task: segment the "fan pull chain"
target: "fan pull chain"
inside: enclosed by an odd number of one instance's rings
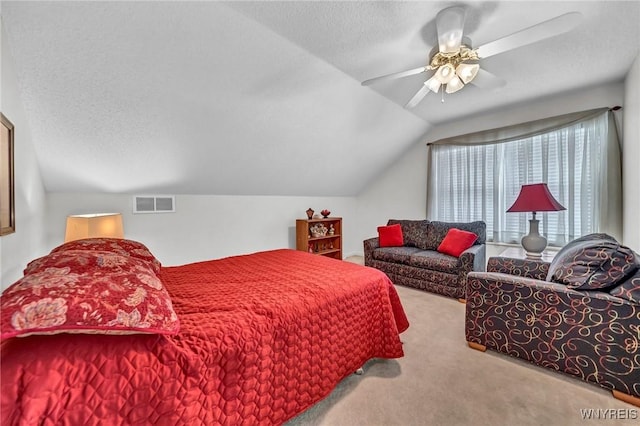
[[[444,97],[444,86],[442,86],[441,93],[441,102],[443,103],[445,102]]]

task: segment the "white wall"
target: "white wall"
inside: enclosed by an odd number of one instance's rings
[[[357,221],[355,197],[300,197],[252,196],[176,195],[176,213],[132,214],[132,195],[67,193],[48,193],[47,242],[49,250],[63,242],[66,216],[72,214],[107,212],[119,212],[123,214],[125,237],[143,242],[165,266],[182,264],[203,260],[278,248],[295,248],[295,219],[306,217],[305,211],[310,207],[318,212],[326,207],[332,212],[331,216],[343,217],[343,257],[357,253],[362,240],[357,241],[355,229]]]
[[[624,100],[624,85],[620,83],[612,83],[605,85],[599,86],[588,89],[565,93],[519,105],[514,106],[465,119],[439,125],[426,134],[425,142],[432,142],[447,137],[511,125],[534,120],[593,108],[622,105]]]
[[[358,233],[362,239],[377,235],[376,226],[386,223],[388,218],[424,219],[426,214],[427,152],[426,143],[447,137],[479,131],[592,108],[619,105],[623,105],[624,95],[624,85],[620,83],[613,83],[581,91],[562,94],[549,98],[510,107],[504,110],[490,112],[470,118],[437,125],[430,129],[421,140],[408,150],[402,158],[357,196],[357,205],[359,221]],[[503,247],[488,247],[488,255],[495,255],[501,252]],[[622,121],[622,111],[619,110],[617,120]],[[632,121],[637,126],[637,120],[633,119]]]
[[[0,87],[0,110],[14,124],[14,135],[15,153],[14,158],[15,176],[15,211],[16,229],[15,233],[0,237],[0,289],[4,289],[22,276],[22,272],[27,262],[44,253],[44,218],[46,211],[44,187],[40,175],[27,118],[21,102],[17,78],[12,57],[3,32],[0,21],[1,66]]]
[[[637,222],[637,218],[640,213],[640,169],[637,164],[640,156],[640,54],[635,60],[625,81],[624,107],[622,111],[624,116],[623,136],[623,243],[640,253],[640,227]]]
[[[375,180],[363,191],[357,196],[357,211],[358,215],[357,228],[359,242],[359,254],[363,254],[362,240],[377,236],[377,226],[385,225],[390,218],[399,219],[426,219],[426,187],[427,171],[426,167],[427,157],[427,150],[423,142],[417,142],[410,149],[389,168],[381,172],[380,176]]]

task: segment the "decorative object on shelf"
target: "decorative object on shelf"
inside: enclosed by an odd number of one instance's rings
[[[320,218],[313,217],[312,219],[296,219],[296,250],[305,251],[318,255],[335,259],[342,260],[342,218],[338,217]]]
[[[312,219],[314,214],[314,210],[310,208],[309,207],[306,211],[306,212],[308,219]]]
[[[321,237],[323,237],[327,235],[328,229],[325,225],[321,223],[318,223],[310,227],[310,230],[312,237],[316,238]]]
[[[522,238],[521,243],[526,252],[526,257],[534,259],[540,259],[547,244],[546,238],[540,235],[538,226],[540,221],[536,219],[536,212],[545,211],[560,211],[565,209],[553,196],[550,192],[546,183],[533,184],[523,185],[517,198],[507,212],[532,212],[533,216],[529,221],[530,225],[530,233]]]
[[[330,210],[324,209],[321,212],[321,216],[322,214],[323,218],[327,218],[330,214],[332,212],[328,211]]]
[[[65,242],[82,239],[103,237],[108,238],[124,238],[122,215],[119,213],[101,213],[99,214],[71,215],[67,217],[65,236]]]

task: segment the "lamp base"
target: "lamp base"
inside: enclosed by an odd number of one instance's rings
[[[537,259],[542,259],[542,253],[545,249],[547,245],[547,239],[539,234],[538,230],[538,226],[539,222],[537,219],[530,219],[530,230],[529,234],[523,237],[521,241],[522,246],[526,253],[526,258]]]

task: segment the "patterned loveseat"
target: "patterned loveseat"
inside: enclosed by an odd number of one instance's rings
[[[569,243],[557,254],[552,262],[494,257],[489,259],[486,273],[470,273],[467,280],[465,334],[470,347],[483,351],[487,348],[529,361],[535,364],[572,375],[611,390],[616,398],[640,406],[640,257],[630,249],[621,245],[607,234],[592,234]]]
[[[404,238],[404,247],[380,247],[378,237],[364,240],[364,264],[385,272],[394,284],[412,287],[459,299],[464,299],[467,273],[471,271],[484,271],[486,260],[486,224],[481,221],[466,223],[456,223],[421,220],[398,220],[390,219],[388,225],[400,224]],[[436,250],[451,228],[472,232],[478,236],[474,244],[458,257],[440,253]]]

